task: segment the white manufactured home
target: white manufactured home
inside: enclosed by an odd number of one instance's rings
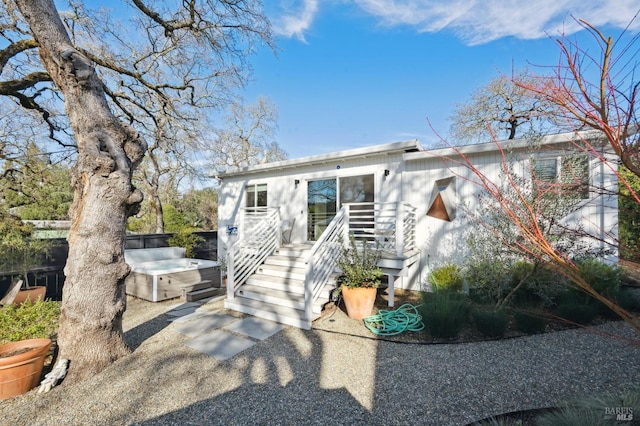
[[[526,139],[465,146],[461,148],[424,149],[417,140],[393,143],[259,165],[219,173],[219,255],[226,258],[228,277],[226,307],[235,310],[308,329],[320,313],[335,285],[336,262],[341,252],[341,242],[353,237],[361,241],[374,242],[383,255],[380,265],[388,278],[391,305],[395,288],[420,289],[423,284],[427,266],[461,261],[466,253],[465,237],[473,229],[462,213],[461,204],[473,210],[483,189],[473,182],[474,176],[469,167],[460,161],[463,157],[491,180],[499,183],[507,149],[511,164],[525,176],[534,160],[537,174],[553,183],[566,171],[565,158],[577,155],[573,141],[586,136],[597,147],[597,134],[585,133],[578,136],[572,133],[547,136],[533,146]],[[617,237],[617,209],[615,161],[603,161],[605,154],[596,149],[590,153],[581,152],[585,160],[579,173],[585,184],[576,188],[582,195],[579,209],[564,220],[581,222],[587,232],[594,236],[592,244],[600,244]],[[593,187],[610,189],[607,193],[591,191]]]

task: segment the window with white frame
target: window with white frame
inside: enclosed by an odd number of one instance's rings
[[[246,186],[246,207],[249,208],[263,207],[267,207],[267,184],[255,184]]]
[[[532,175],[534,186],[538,192],[554,192],[568,196],[573,196],[581,199],[585,199],[589,198],[589,158],[587,154],[576,154],[562,156],[534,159],[532,166]]]

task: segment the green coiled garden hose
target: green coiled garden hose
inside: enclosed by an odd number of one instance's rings
[[[423,330],[425,326],[419,313],[416,306],[409,304],[404,304],[394,310],[380,310],[377,314],[364,318],[365,327],[375,334],[381,336],[390,336],[397,335],[406,331],[419,331]]]

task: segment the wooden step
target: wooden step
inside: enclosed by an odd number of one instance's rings
[[[211,280],[205,280],[195,283],[187,284],[183,284],[179,286],[182,292],[182,297],[185,298],[186,294],[190,292],[201,290],[213,287],[212,282]]]
[[[270,304],[297,309],[303,311],[304,309],[304,294],[295,294],[285,291],[276,290],[244,284],[238,291],[236,297],[246,298],[262,302],[266,304]],[[320,313],[323,305],[329,301],[329,292],[324,292],[313,305],[313,313]]]
[[[287,267],[291,267],[301,269],[306,269],[306,264],[304,260],[300,258],[291,256],[276,255],[272,255],[267,258],[264,263],[270,265],[275,265]]]
[[[283,246],[277,249],[275,254],[281,256],[293,257],[300,258],[303,262],[308,257],[311,251],[312,246],[308,245],[295,245],[291,246]]]
[[[204,299],[211,297],[218,296],[224,296],[226,293],[226,289],[213,287],[197,290],[186,293],[184,300],[187,302],[191,302]]]
[[[274,276],[257,273],[248,278],[245,284],[276,290],[285,291],[295,294],[304,294],[305,288],[304,280],[297,280],[276,276]],[[337,286],[337,275],[329,280],[323,291],[321,297],[328,296],[329,292]]]
[[[306,270],[302,268],[289,267],[285,266],[263,264],[259,267],[257,272],[266,275],[276,276],[296,280],[304,280],[306,277]]]
[[[320,316],[320,314],[313,314],[313,318],[307,320],[304,316],[304,311],[298,310],[291,308],[275,305],[266,304],[262,302],[245,298],[236,297],[231,300],[225,298],[224,305],[225,308],[277,322],[283,324],[301,328],[307,330],[311,329],[311,325],[312,321]]]
[[[270,289],[286,291],[297,294],[304,294],[304,281],[302,280],[291,279],[279,276],[268,275],[261,273],[255,273],[247,279],[246,284],[262,287]]]

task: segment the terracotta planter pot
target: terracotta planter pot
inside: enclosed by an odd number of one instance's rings
[[[39,299],[44,300],[46,292],[46,286],[35,286],[29,288],[20,290],[12,303],[16,304],[18,306],[28,300],[35,301]]]
[[[40,380],[43,368],[45,358],[52,343],[50,339],[29,339],[0,345],[0,400],[10,398],[27,392],[37,386]],[[24,351],[24,352],[5,357],[7,354]]]
[[[351,288],[342,286],[342,296],[344,300],[348,316],[355,320],[361,320],[366,317],[371,315],[373,308],[377,292],[377,288]]]

